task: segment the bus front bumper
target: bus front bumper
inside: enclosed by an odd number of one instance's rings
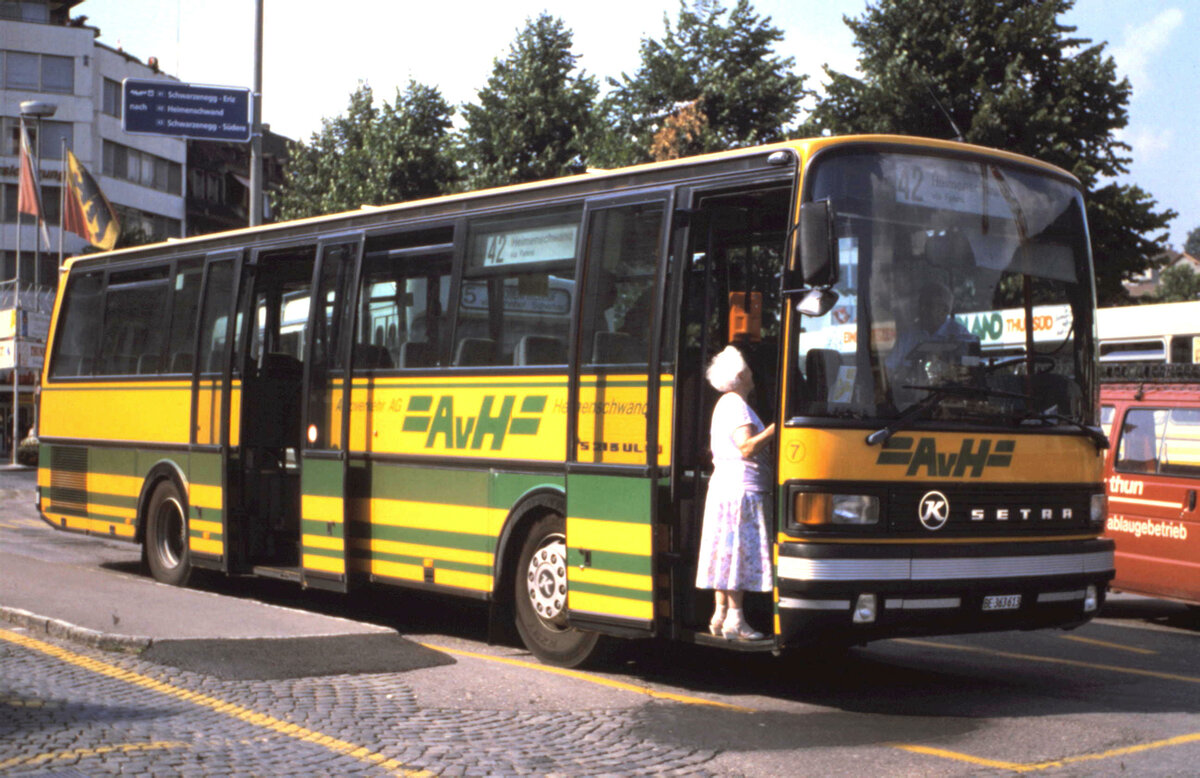
[[[781,647],[859,642],[896,637],[1077,626],[1094,617],[1103,601],[1106,585],[1114,576],[1112,540],[1100,538],[1063,541],[1002,542],[983,545],[919,544],[782,543],[779,547],[777,612]]]

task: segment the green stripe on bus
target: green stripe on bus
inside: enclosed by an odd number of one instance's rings
[[[586,567],[607,572],[623,573],[639,575],[650,575],[652,571],[651,559],[647,556],[590,550],[590,565],[587,565],[587,559],[580,548],[568,548],[567,557],[568,565],[572,567]]]
[[[190,455],[188,466],[188,477],[191,483],[215,486],[219,486],[222,482],[222,461],[220,453],[198,453]]]
[[[314,546],[304,545],[302,549],[304,554],[308,556],[316,556],[333,559],[344,559],[345,555],[341,550],[333,549],[328,549]]]
[[[569,513],[572,517],[640,524],[648,524],[650,520],[650,505],[652,481],[646,478],[595,475],[572,475],[568,480]]]
[[[377,499],[388,499],[482,508],[487,506],[487,486],[488,472],[480,470],[455,470],[400,466],[378,465],[372,468],[371,481],[371,497]]]
[[[316,536],[340,539],[344,537],[343,530],[343,524],[334,522],[333,523],[321,520],[302,519],[301,524],[301,532],[305,535],[312,535]]]
[[[351,558],[401,564],[409,564],[422,568],[427,557],[371,551],[364,549],[353,549],[350,554]],[[432,560],[434,569],[485,575],[492,575],[492,570],[490,566],[455,561],[436,559]]]
[[[136,496],[115,495],[104,493],[100,493],[92,491],[88,493],[88,502],[92,504],[106,507],[130,509],[136,508],[138,499]]]
[[[490,495],[489,499],[490,507],[507,511],[513,507],[522,496],[535,489],[542,488],[561,493],[565,490],[565,477],[561,475],[513,473],[494,471],[491,474]]]
[[[134,449],[125,449],[90,447],[88,454],[88,466],[89,472],[119,475],[134,475],[137,470],[137,456],[138,452]]]
[[[653,592],[636,590],[599,584],[571,581],[570,586],[571,593],[586,593],[602,595],[628,600],[643,602],[653,602]]]
[[[342,461],[335,459],[304,459],[301,470],[301,490],[303,495],[334,497],[342,498],[344,489],[343,466]]]
[[[413,544],[465,551],[479,551],[490,552],[494,541],[491,537],[467,533],[459,533],[452,530],[433,530],[391,526],[374,524],[366,532],[360,531],[359,525],[353,525],[352,536],[357,538]]]

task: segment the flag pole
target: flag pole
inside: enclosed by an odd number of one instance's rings
[[[64,233],[67,189],[69,172],[69,167],[67,158],[66,140],[64,136],[61,140],[61,153],[60,158],[62,162],[60,177],[60,219],[58,245],[58,257],[57,270],[60,275],[64,259]]]
[[[20,293],[22,238],[23,227],[22,212],[18,207],[17,218],[17,249],[13,283],[13,308],[14,330],[12,342],[12,403],[9,424],[11,431],[11,465],[15,467],[18,463],[17,458],[17,423],[19,407],[18,365],[19,361],[19,350],[16,334],[16,328],[19,324],[20,312]],[[24,144],[26,138],[23,112],[19,119],[23,154],[25,150]],[[35,243],[37,238],[35,226]]]

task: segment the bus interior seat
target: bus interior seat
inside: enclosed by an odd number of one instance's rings
[[[143,354],[138,357],[137,364],[137,373],[141,375],[152,374],[157,374],[159,370],[160,356],[151,354]]]
[[[594,336],[592,362],[596,364],[643,364],[647,362],[647,357],[644,346],[644,342],[626,333],[601,331],[597,331]]]
[[[806,371],[808,395],[811,401],[822,402],[828,401],[830,390],[837,379],[841,363],[841,356],[836,350],[828,349],[810,349],[806,356]]]
[[[565,364],[567,360],[567,353],[566,344],[559,337],[542,335],[525,335],[520,338],[514,351],[514,365],[556,365]]]
[[[372,369],[389,369],[394,367],[390,352],[383,345],[365,344],[357,344],[354,351],[353,362],[355,368]]]
[[[300,417],[303,364],[290,354],[279,352],[268,352],[263,354],[257,377],[245,385],[244,445],[273,449],[298,448],[301,444]]]
[[[224,354],[224,345],[220,344],[209,353],[207,361],[205,372],[212,373],[218,373],[222,372],[222,365]]]
[[[495,340],[488,338],[480,338],[468,337],[462,339],[457,346],[454,362],[455,366],[484,366],[494,364]]]
[[[114,355],[110,357],[108,374],[113,375],[125,375],[134,374],[136,370],[137,358],[131,355]]]
[[[291,380],[298,381],[302,378],[303,366],[301,362],[290,354],[282,352],[267,352],[262,355],[262,366],[260,372],[260,377],[273,380]]]
[[[193,354],[190,352],[176,352],[171,356],[170,373],[191,373],[193,365]]]
[[[429,367],[434,365],[434,352],[430,343],[423,341],[407,341],[399,346],[399,367],[404,368]]]

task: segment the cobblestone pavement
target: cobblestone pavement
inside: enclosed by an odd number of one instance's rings
[[[714,751],[669,747],[637,736],[642,709],[537,712],[423,707],[400,673],[298,678],[272,681],[227,681],[32,635],[0,625],[0,775],[82,774],[107,775],[421,774],[455,776],[512,775],[705,775]]]

